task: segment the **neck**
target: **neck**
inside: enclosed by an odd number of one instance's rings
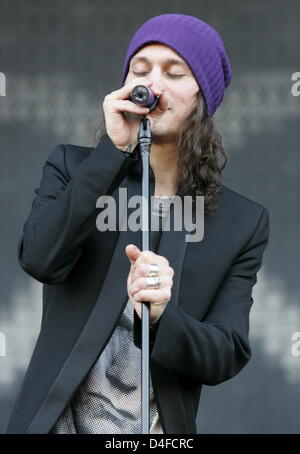
[[[160,197],[164,195],[167,196],[172,196],[176,194],[177,190],[177,168],[178,152],[173,144],[157,144],[153,143],[151,147],[150,160],[150,164],[154,174],[155,180],[155,191],[154,195]]]

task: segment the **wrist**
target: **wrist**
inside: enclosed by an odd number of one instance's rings
[[[127,145],[123,147],[117,147],[122,151],[128,153],[133,153],[138,143],[139,142],[134,142],[134,143]]]

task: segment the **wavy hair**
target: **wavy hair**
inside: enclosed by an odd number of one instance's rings
[[[204,213],[211,214],[217,210],[219,193],[221,185],[222,173],[227,163],[227,156],[223,148],[221,135],[216,126],[215,120],[212,116],[208,115],[204,101],[201,92],[199,91],[196,98],[195,107],[185,121],[180,131],[177,144],[178,156],[178,187],[177,194],[181,196],[190,195],[195,199],[195,196],[204,196]]]
[[[179,132],[177,143],[178,157],[177,165],[178,169],[177,177],[177,195],[181,197],[190,196],[195,204],[195,196],[204,196],[204,214],[211,214],[217,211],[218,204],[218,198],[221,185],[222,173],[227,163],[227,156],[223,148],[221,135],[216,126],[213,116],[208,115],[204,101],[200,90],[197,94],[194,108],[183,124]],[[106,133],[105,120],[103,116],[100,123],[96,128],[94,136],[95,144],[99,142],[100,138]]]

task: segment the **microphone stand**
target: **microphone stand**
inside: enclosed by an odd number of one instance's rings
[[[140,147],[140,152],[142,164],[142,251],[149,250],[149,221],[150,217],[149,200],[149,156],[152,140],[152,136],[149,119],[145,116],[143,116],[140,121],[138,140]],[[141,314],[142,322],[142,346],[141,353],[142,357],[141,384],[141,402],[142,434],[149,434],[149,427],[150,423],[149,418],[150,385],[149,376],[149,344],[150,304],[143,301]]]

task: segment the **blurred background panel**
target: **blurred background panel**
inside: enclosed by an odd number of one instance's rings
[[[300,404],[300,357],[292,339],[293,333],[300,332],[299,239],[299,139],[300,97],[292,96],[292,74],[300,71],[299,44],[300,3],[296,0],[280,0],[243,2],[236,0],[137,1],[53,0],[49,2],[42,0],[0,0],[0,71],[6,79],[5,95],[0,91],[0,195],[1,203],[0,256],[0,432],[4,431],[14,402],[18,393],[40,329],[42,301],[42,285],[25,274],[18,264],[16,256],[17,244],[34,197],[34,189],[38,187],[46,158],[58,143],[94,146],[94,130],[99,121],[103,96],[121,87],[121,72],[129,40],[137,28],[146,20],[156,15],[173,12],[197,16],[215,27],[223,37],[233,68],[233,80],[216,115],[228,159],[224,174],[224,184],[268,208],[271,222],[270,240],[254,291],[254,304],[252,308],[250,334],[253,358],[238,376],[215,387],[204,386],[198,414],[198,433],[299,433],[298,417]]]

